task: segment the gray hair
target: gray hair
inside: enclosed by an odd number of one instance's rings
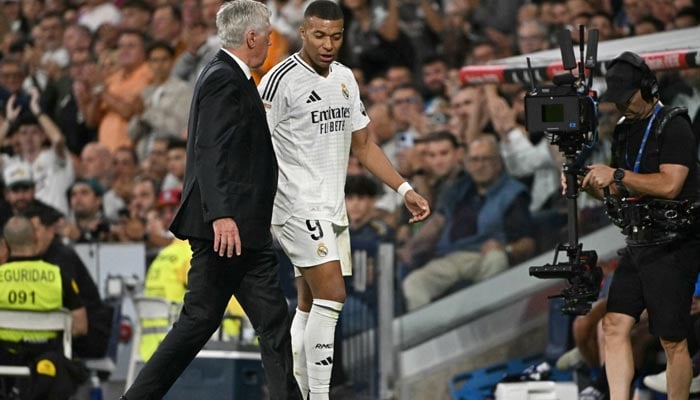
[[[228,48],[236,48],[242,46],[245,40],[244,36],[247,31],[252,30],[256,32],[263,32],[269,24],[269,20],[271,13],[267,6],[260,2],[253,0],[234,0],[226,2],[222,5],[217,13],[216,18],[217,34],[223,47]]]

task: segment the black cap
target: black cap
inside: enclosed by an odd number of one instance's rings
[[[641,89],[641,83],[644,76],[644,72],[635,66],[625,61],[617,60],[607,72],[605,76],[607,87],[606,91],[601,98],[601,102],[607,102],[619,104],[623,104],[627,103],[637,90]]]

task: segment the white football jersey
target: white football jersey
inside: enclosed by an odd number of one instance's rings
[[[271,69],[262,79],[258,87],[265,109],[279,168],[278,189],[274,204],[272,224],[282,225],[291,217],[328,220],[343,227],[348,224],[344,195],[344,190],[352,133],[366,127],[369,119],[360,98],[358,86],[350,69],[337,62],[332,63],[327,77],[321,76],[300,58],[296,53]]]

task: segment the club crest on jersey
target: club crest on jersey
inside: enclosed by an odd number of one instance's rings
[[[341,83],[341,89],[342,93],[345,98],[345,99],[349,99],[349,95],[350,95],[349,91],[347,87],[344,83]]]
[[[328,255],[328,249],[326,245],[322,242],[318,244],[317,251],[317,255],[320,257],[324,257]]]

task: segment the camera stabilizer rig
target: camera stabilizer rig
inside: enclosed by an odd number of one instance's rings
[[[529,267],[529,275],[544,279],[566,279],[570,285],[560,293],[549,298],[564,298],[564,304],[561,310],[566,314],[581,315],[590,311],[591,305],[597,298],[602,278],[602,270],[597,265],[597,253],[592,250],[583,250],[578,240],[578,214],[576,201],[578,193],[578,177],[586,174],[584,164],[597,140],[597,106],[596,93],[591,90],[593,70],[597,62],[598,30],[588,31],[588,45],[584,62],[584,27],[579,25],[580,60],[577,64],[569,29],[560,31],[557,37],[562,56],[563,67],[570,72],[555,76],[553,80],[554,86],[536,88],[529,57],[527,60],[531,89],[525,98],[526,125],[529,133],[543,133],[565,156],[563,171],[566,181],[568,243],[557,244],[553,264]],[[558,262],[560,252],[565,252],[568,261]],[[571,72],[578,64],[578,77],[574,76]],[[590,71],[586,81],[585,69]]]

